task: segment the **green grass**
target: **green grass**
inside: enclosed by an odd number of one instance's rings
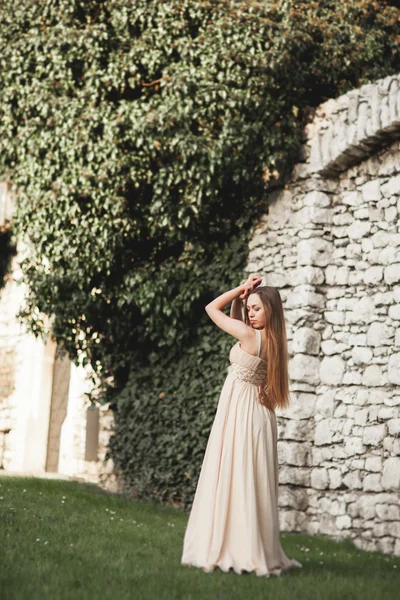
[[[258,577],[254,574],[241,575],[220,572],[204,573],[201,569],[180,566],[183,539],[187,518],[186,514],[152,503],[139,503],[118,495],[108,493],[93,485],[73,481],[5,476],[0,478],[0,600],[94,600],[98,598],[114,600],[203,600],[265,599],[282,600],[352,600],[393,599],[398,597],[400,582],[400,558],[360,551],[349,541],[337,543],[324,537],[293,534],[281,534],[282,545],[287,555],[303,562],[303,568],[291,570],[279,577]]]

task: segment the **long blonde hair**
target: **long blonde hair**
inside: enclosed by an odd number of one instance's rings
[[[290,407],[287,339],[283,305],[280,294],[277,288],[269,286],[260,286],[249,294],[258,294],[264,306],[266,323],[265,327],[266,331],[267,345],[267,373],[263,383],[259,386],[259,399],[262,404],[271,409],[280,408],[286,409]],[[244,317],[245,323],[251,326],[245,301],[245,313]]]

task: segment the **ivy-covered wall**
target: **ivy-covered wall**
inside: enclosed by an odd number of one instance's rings
[[[283,0],[268,3],[244,2],[129,0],[50,0],[44,4],[29,0],[19,5],[7,0],[1,4],[0,59],[0,175],[12,181],[17,204],[14,224],[16,235],[28,242],[29,252],[21,267],[30,291],[22,315],[33,333],[44,333],[45,314],[51,317],[53,338],[75,358],[80,351],[103,382],[103,400],[112,402],[117,430],[109,449],[128,486],[142,497],[156,497],[188,506],[224,371],[224,358],[231,341],[208,323],[203,308],[208,300],[240,280],[246,262],[248,241],[265,204],[266,188],[284,176],[296,152],[303,126],[320,102],[367,81],[399,70],[399,10],[385,2],[318,2]]]

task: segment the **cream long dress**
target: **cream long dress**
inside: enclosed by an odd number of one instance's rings
[[[266,375],[267,363],[260,357],[261,343],[261,332],[255,329],[257,338],[257,357],[242,349],[238,341],[230,351],[230,366],[219,399],[216,413],[209,437],[185,534],[181,562],[183,566],[199,567],[209,573],[217,567],[226,572],[232,568],[237,573],[254,571],[259,576],[281,575],[282,571],[295,567],[302,567],[301,563],[286,556],[280,544],[277,498],[278,488],[277,426],[275,412],[261,405],[258,400],[258,387]]]

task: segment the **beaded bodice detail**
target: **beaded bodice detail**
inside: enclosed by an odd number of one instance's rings
[[[265,378],[267,371],[267,364],[261,357],[253,355],[242,349],[239,340],[231,349],[229,357],[231,363],[228,372],[236,379],[258,386],[262,384]],[[256,331],[259,345],[261,334],[257,329]]]

